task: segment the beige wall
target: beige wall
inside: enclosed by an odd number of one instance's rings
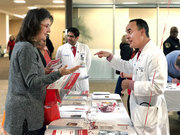
[[[170,34],[170,29],[172,26],[176,26],[178,29],[180,33],[180,9],[178,8],[169,8],[171,9],[165,8],[160,8],[159,13],[159,17],[158,32],[158,36],[159,34],[158,39],[159,45],[161,45],[162,38],[164,42],[169,36]],[[165,31],[164,33],[164,29],[165,27]],[[179,34],[178,37],[179,38],[180,38]]]
[[[126,34],[126,30],[125,29],[128,23],[129,19],[129,9],[127,8],[123,8],[121,9],[116,9],[115,12],[115,49],[118,55],[119,55],[119,46],[121,42],[121,39],[124,34]]]
[[[129,20],[137,18],[141,18],[145,20],[147,23],[149,27],[149,32],[150,38],[154,41],[152,42],[156,43],[157,33],[156,28],[157,30],[157,24],[156,26],[157,22],[156,9],[157,8],[141,8],[139,9],[135,8],[131,8],[133,9],[129,9]]]
[[[0,14],[0,24],[1,22],[0,29],[0,44],[4,50],[4,48],[5,48],[7,43],[6,42],[6,15],[1,13]]]
[[[52,15],[54,19],[54,21],[51,27],[51,29],[50,38],[52,42],[55,49],[53,54],[53,58],[55,58],[56,53],[57,49],[62,43],[62,32],[65,28],[65,9],[48,9]],[[16,36],[18,33],[21,26],[22,20],[18,19],[20,20],[10,20],[10,31],[9,33]],[[0,28],[2,26],[1,24]]]
[[[163,37],[163,42],[169,35],[169,30],[171,26],[177,26],[180,31],[180,9],[174,8],[169,9],[169,15],[167,8],[159,8],[159,22],[157,28],[157,8],[121,8],[115,10],[115,48],[119,55],[119,44],[121,40],[122,35],[125,34],[125,28],[129,20],[135,18],[142,18],[146,20],[149,26],[150,30],[150,36],[152,40],[156,43],[158,42],[158,46],[160,46]],[[90,49],[108,49],[112,50],[113,44],[113,9],[103,8],[79,8],[78,11],[78,17],[82,17],[84,25],[87,27],[92,38],[87,44],[89,45]],[[62,32],[65,28],[65,9],[49,9],[54,18],[54,22],[51,28],[50,38],[52,41],[55,48],[53,55],[54,58],[58,47],[62,44]],[[10,20],[10,34],[17,35],[18,32],[21,25],[21,20]],[[0,23],[1,21],[0,29],[1,29],[0,34],[1,38],[0,39],[0,44],[5,44],[5,34],[1,31],[5,31],[5,15],[0,14]],[[166,25],[166,30],[163,35],[163,30]]]
[[[22,19],[18,19],[14,20],[10,20],[9,23],[9,34],[12,35],[17,36],[18,33],[20,29],[22,23]]]
[[[163,8],[159,8],[159,13],[157,8],[116,8],[115,11],[115,49],[118,53],[116,54],[119,54],[119,45],[121,41],[121,37],[125,34],[126,34],[125,29],[129,21],[130,20],[136,18],[141,18],[147,21],[147,22],[149,26],[149,34],[151,39],[162,49],[161,44],[161,40],[165,41],[168,37],[169,35],[169,31],[172,26],[176,26],[180,31],[180,9],[178,8],[169,8],[171,9]],[[79,17],[83,18],[83,25],[87,27],[89,29],[89,33],[92,37],[92,40],[91,40],[87,43],[90,47],[90,49],[108,49],[112,50],[113,38],[113,9],[111,8],[79,8],[77,13]],[[166,28],[165,30],[164,32],[164,28]],[[156,19],[159,18],[158,20]]]
[[[112,49],[113,45],[113,10],[111,9],[102,8],[98,9],[98,8],[89,9],[85,8],[86,9],[80,8],[78,12],[78,17],[82,17],[84,26],[88,28],[86,29],[89,29],[89,33],[92,37],[92,40],[91,40],[87,43],[90,49],[104,48],[105,49]],[[80,36],[83,34],[82,32]]]
[[[54,21],[51,27],[51,29],[50,38],[52,42],[55,49],[54,48],[53,56],[51,57],[55,58],[56,52],[59,46],[62,45],[62,33],[64,29],[65,31],[65,9],[49,9],[49,10],[51,13],[54,19]]]

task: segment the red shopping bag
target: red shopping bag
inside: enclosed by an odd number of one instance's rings
[[[58,90],[56,89],[46,89],[46,96],[45,101],[45,105],[54,104],[58,102],[61,103],[60,95]]]
[[[52,104],[48,106],[46,104],[44,107],[44,124],[47,125],[51,122],[55,120],[60,119],[60,114],[58,104],[56,103],[57,104]]]
[[[59,91],[57,89],[51,90],[53,89],[49,90],[47,88],[46,92],[46,96],[44,106],[44,124],[47,125],[51,122],[55,120],[60,119],[60,115],[59,108],[57,102],[61,102],[60,96],[59,95]]]

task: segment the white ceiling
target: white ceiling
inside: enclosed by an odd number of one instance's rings
[[[25,15],[29,9],[26,7],[31,6],[32,6],[48,8],[64,8],[64,5],[66,4],[54,4],[52,1],[54,0],[26,0],[26,3],[24,4],[17,4],[12,1],[14,0],[0,0],[0,11],[1,13],[5,13],[10,15],[10,19],[15,17],[11,17],[15,14],[21,15]],[[115,4],[122,4],[124,2],[138,2],[140,4],[154,4],[163,2],[164,4],[168,4],[168,1],[173,4],[173,3],[180,2],[180,0],[77,0],[73,0],[73,4],[111,4],[115,1]]]
[[[179,4],[180,0],[73,0],[73,3],[78,4],[113,4],[111,3],[115,2],[115,4],[121,4],[125,2],[128,3],[136,2],[140,4],[154,4],[159,3],[168,4],[168,2],[172,3],[176,3],[178,2]]]
[[[23,4],[24,3],[20,3],[18,4],[13,2],[13,0],[0,0],[0,11],[1,13],[5,13],[10,15],[10,17],[11,19],[14,14],[21,15],[25,15],[29,9],[27,8],[30,6],[42,7],[47,8],[62,8],[63,6],[63,9],[65,4],[54,4],[52,1],[54,0],[24,0],[27,2]]]

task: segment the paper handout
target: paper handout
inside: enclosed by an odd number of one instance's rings
[[[71,73],[73,74],[65,75],[58,80],[48,86],[47,89],[56,89],[63,90],[61,89],[70,90],[71,89],[77,80],[80,74],[81,73]]]
[[[60,68],[62,65],[61,59],[60,58],[56,60],[51,60],[47,65],[48,68],[49,66],[51,70],[54,70]]]

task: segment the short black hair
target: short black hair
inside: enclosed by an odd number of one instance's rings
[[[74,27],[70,27],[67,32],[72,32],[73,33],[75,37],[79,37],[80,33],[78,29]]]
[[[149,37],[149,29],[148,25],[146,21],[142,19],[133,19],[128,22],[132,22],[135,21],[137,26],[139,30],[144,28],[145,30],[146,36]]]
[[[26,16],[23,21],[19,32],[16,39],[16,42],[21,41],[27,41],[33,44],[34,44],[34,36],[36,36],[39,32],[41,29],[41,22],[45,19],[49,18],[51,22],[53,22],[53,18],[51,14],[50,15],[49,11],[43,8],[39,8],[35,9],[29,10]]]

